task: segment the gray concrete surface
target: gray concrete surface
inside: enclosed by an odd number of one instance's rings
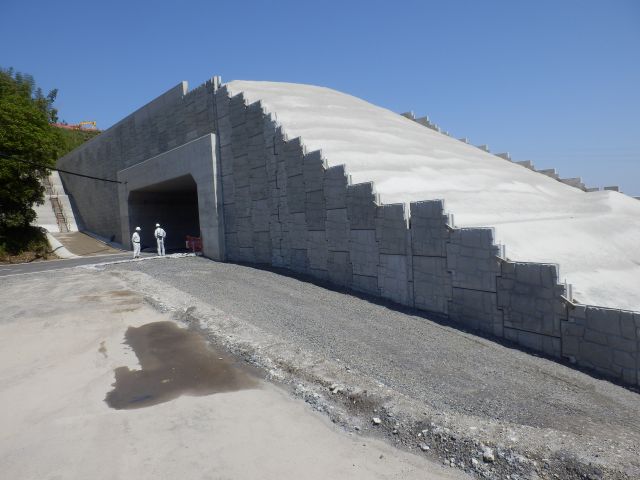
[[[117,172],[213,132],[215,128],[213,101],[214,79],[188,92],[187,82],[182,82],[137,110],[106,130],[58,160],[58,167],[70,171],[115,180]],[[117,183],[100,182],[62,173],[62,180],[77,209],[78,220],[85,228],[107,238],[114,236],[120,244],[127,240],[122,238],[118,199]]]
[[[212,394],[191,391],[172,399],[155,396],[156,402],[137,404],[140,408],[121,410],[110,408],[108,403],[126,378],[125,372],[131,373],[132,387],[143,399],[156,395],[171,382],[185,381],[178,369],[159,370],[158,348],[167,337],[165,328],[196,339],[200,334],[169,315],[154,311],[139,293],[129,290],[125,282],[106,273],[93,270],[53,271],[26,277],[3,278],[0,295],[0,399],[0,476],[4,479],[87,479],[98,480],[127,479],[153,480],[268,479],[334,479],[389,480],[433,478],[454,480],[468,478],[464,473],[432,463],[426,458],[396,450],[379,440],[348,435],[280,389],[258,378],[251,379],[251,387]],[[206,369],[222,369],[245,378],[251,373],[231,359],[225,363],[226,353],[208,348],[201,340],[172,349],[169,361],[179,368],[193,353]],[[144,331],[163,324],[165,331],[148,342],[153,351],[144,354],[147,340],[132,342],[132,331]],[[222,385],[209,384],[216,391]]]
[[[214,135],[208,134],[186,144],[117,172],[118,180],[122,182],[118,187],[121,228],[121,237],[125,246],[131,247],[130,236],[136,225],[149,235],[155,228],[155,223],[160,222],[168,234],[166,241],[166,248],[178,245],[184,248],[185,235],[201,236],[203,243],[203,251],[209,258],[224,259],[223,244],[224,232],[221,217],[221,205],[220,179],[216,172],[216,139]],[[187,178],[193,185],[195,205],[183,202],[171,193],[179,190],[175,183]],[[131,199],[137,194],[144,195],[138,203]],[[195,219],[190,222],[183,222],[192,215]]]
[[[218,263],[199,258],[190,258],[180,262],[151,262],[117,265],[108,269],[119,272],[141,272],[177,290],[181,299],[190,296],[280,339],[290,352],[302,350],[316,353],[321,358],[337,361],[359,377],[373,379],[393,391],[445,416],[472,418],[480,430],[490,427],[504,432],[513,431],[514,442],[525,450],[535,444],[552,456],[563,452],[640,474],[638,459],[640,440],[640,397],[637,393],[603,380],[599,380],[561,364],[490,341],[429,320],[415,311],[401,311],[376,301],[330,290],[286,276],[240,265]]]

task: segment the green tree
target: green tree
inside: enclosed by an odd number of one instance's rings
[[[53,90],[45,96],[40,88],[36,88],[34,77],[11,70],[0,69],[0,236],[5,236],[8,229],[28,227],[35,220],[35,213],[32,207],[35,203],[42,204],[45,192],[40,180],[49,173],[46,166],[53,166],[63,148],[61,133],[49,123],[57,120],[57,111],[53,106],[58,90]],[[26,160],[45,167],[45,168],[21,161]]]

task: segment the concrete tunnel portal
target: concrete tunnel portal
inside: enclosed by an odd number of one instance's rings
[[[156,250],[156,241],[153,235],[156,223],[160,223],[162,227],[167,233],[165,244],[167,252],[184,251],[186,236],[201,237],[199,217],[198,188],[193,176],[189,174],[134,190],[130,191],[128,198],[129,228],[132,233],[137,225],[141,228],[142,249]]]
[[[202,238],[202,254],[215,260],[224,260],[223,240],[224,236],[224,226],[222,221],[221,180],[217,172],[215,135],[207,134],[179,147],[118,171],[118,199],[120,214],[121,237],[123,244],[131,248],[131,235],[137,225],[141,228],[142,248],[156,249],[156,241],[153,235],[156,223],[160,223],[167,233],[165,247],[167,251],[185,250],[186,235]]]

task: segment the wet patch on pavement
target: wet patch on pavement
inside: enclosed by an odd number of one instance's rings
[[[108,392],[105,401],[113,409],[132,409],[146,407],[169,401],[183,395],[207,395],[257,387],[257,379],[250,372],[210,346],[202,336],[195,332],[181,328],[173,322],[165,321],[151,323],[138,327],[129,327],[125,335],[125,341],[134,351],[141,366],[141,370],[131,370],[127,367],[120,367],[114,370],[116,380],[112,391]]]

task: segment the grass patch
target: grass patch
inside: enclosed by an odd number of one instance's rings
[[[63,150],[60,155],[60,157],[71,151],[102,132],[95,130],[69,130],[59,129],[59,133],[62,139],[64,146]]]
[[[38,260],[44,260],[57,257],[50,250],[45,231],[39,227],[29,226],[24,227],[13,227],[0,230],[0,263],[23,263]]]

